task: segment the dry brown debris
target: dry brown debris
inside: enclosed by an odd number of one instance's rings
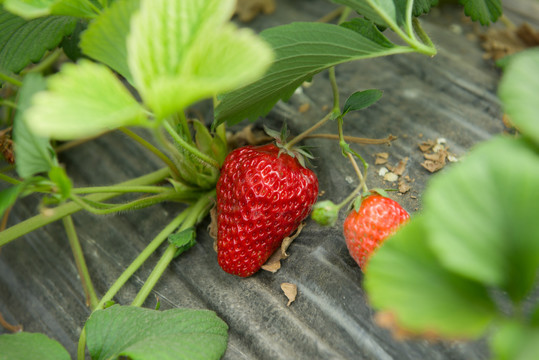
[[[419,144],[419,148],[423,154],[425,161],[421,165],[430,172],[433,173],[440,170],[445,167],[448,160],[452,162],[457,161],[456,157],[447,150],[449,149],[445,146],[446,140],[442,138],[438,138],[436,141],[432,140],[428,140]]]
[[[485,53],[484,58],[497,60],[503,57],[523,50],[529,47],[539,46],[539,31],[536,30],[527,23],[524,23],[518,27],[509,27],[501,29],[495,28],[489,28],[485,33],[480,35],[480,37]]]
[[[290,306],[292,302],[294,302],[297,296],[297,285],[290,283],[281,283],[281,288],[288,300],[287,306]]]
[[[295,233],[290,236],[285,238],[282,243],[280,248],[275,252],[271,256],[262,267],[262,269],[270,272],[274,273],[281,268],[281,261],[289,257],[289,256],[286,252],[288,248],[291,244],[299,235],[305,224],[301,223]]]
[[[266,14],[272,14],[275,10],[276,7],[275,0],[238,0],[237,3],[235,13],[238,17],[241,22],[250,22],[257,16],[261,13]]]

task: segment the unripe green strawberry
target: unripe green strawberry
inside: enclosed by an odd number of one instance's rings
[[[378,195],[370,195],[363,200],[358,211],[352,210],[347,217],[344,223],[344,235],[349,252],[352,257],[358,264],[362,270],[365,270],[368,260],[372,254],[380,245],[384,240],[396,231],[398,227],[409,219],[409,214],[395,201],[389,198]]]
[[[218,227],[217,242],[218,262],[224,271],[244,277],[250,276],[260,269],[273,252],[279,247],[283,239],[295,231],[299,225],[309,214],[318,196],[318,181],[316,175],[310,170],[302,166],[296,157],[292,157],[274,144],[256,147],[248,146],[236,149],[227,156],[221,170],[221,174],[217,184],[217,219]]]

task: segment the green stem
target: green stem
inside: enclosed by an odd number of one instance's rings
[[[319,128],[323,125],[328,121],[333,118],[333,112],[330,112],[323,118],[316,123],[308,129],[303,132],[295,137],[285,145],[285,149],[290,149],[298,143],[307,137],[313,132]]]
[[[177,115],[178,122],[182,128],[183,134],[182,138],[191,144],[193,144],[192,137],[187,120],[185,113],[181,110]]]
[[[94,311],[103,309],[106,304],[113,299],[118,292],[133,275],[156,250],[168,237],[185,219],[194,205],[184,210],[163,229],[130,264],[117,279],[104,295],[96,306]],[[78,359],[84,360],[86,341],[86,334],[84,327],[79,338],[78,349]]]
[[[5,245],[17,238],[26,234],[38,228],[53,222],[83,209],[79,204],[73,202],[69,202],[52,209],[51,213],[45,214],[40,214],[25,220],[1,232],[0,233],[0,247]],[[119,184],[117,186],[134,186],[154,184],[163,180],[170,175],[168,168],[164,168],[148,174]],[[95,201],[105,201],[121,194],[116,193],[105,193],[101,194],[95,194],[89,195],[85,198]]]
[[[171,171],[177,179],[182,178],[177,168],[173,162],[161,151],[153,145],[143,138],[132,131],[125,127],[122,127],[118,129],[137,142],[155,155],[165,163],[169,167]]]
[[[432,56],[436,54],[436,49],[434,45],[431,40],[422,27],[418,18],[413,18],[412,24],[414,29],[421,41],[433,50]]]
[[[71,216],[67,216],[62,219],[73,255],[75,260],[75,262],[86,297],[86,302],[90,309],[95,309],[98,303],[98,299],[86,264],[81,245]]]
[[[78,194],[101,193],[133,193],[137,192],[144,193],[163,193],[171,190],[167,187],[157,186],[103,186],[101,187],[89,187],[75,188],[70,191],[74,194]]]
[[[91,200],[86,200],[75,195],[76,194],[71,194],[70,199],[88,212],[98,215],[105,215],[123,211],[145,208],[165,201],[174,200],[181,200],[184,195],[172,190],[166,192],[161,194],[146,197],[122,204],[107,204],[98,202]]]
[[[16,179],[4,174],[0,172],[0,181],[3,181],[9,183],[13,185],[17,185],[23,182]]]
[[[2,80],[10,83],[15,86],[20,87],[22,86],[22,82],[2,72],[0,72],[0,80]]]
[[[340,113],[340,96],[337,82],[336,80],[335,67],[331,67],[330,69],[329,67],[329,78],[332,90],[333,98],[333,107],[332,111],[336,114]]]
[[[29,73],[40,73],[52,66],[58,59],[61,55],[62,55],[63,51],[61,48],[57,48],[52,52],[47,55],[43,60],[33,67],[28,69],[21,72],[22,75],[25,75]]]
[[[84,327],[81,332],[79,339],[77,350],[77,360],[85,360],[86,337],[86,332],[85,327]]]
[[[413,5],[414,1],[412,0],[407,0],[406,7],[406,32],[408,36],[408,37],[415,40],[415,35],[413,29],[412,24],[410,20],[414,18],[412,13],[413,9]]]
[[[9,100],[1,99],[0,100],[0,106],[7,106],[13,109],[17,109],[17,104]]]
[[[141,306],[144,302],[172,260],[174,259],[177,249],[175,245],[171,244],[167,248],[135,298],[131,305],[134,306]],[[215,196],[215,190],[214,190],[208,194],[204,195],[188,210],[188,214],[185,220],[180,227],[178,231],[182,231],[196,225],[207,214]]]
[[[165,129],[177,143],[177,144],[197,158],[201,161],[205,163],[209,166],[211,166],[217,169],[220,169],[219,163],[214,159],[198,150],[196,147],[190,144],[177,133],[172,127],[168,121],[164,121],[163,124]]]

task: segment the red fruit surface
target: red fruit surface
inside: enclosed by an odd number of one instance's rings
[[[245,277],[255,274],[280,245],[283,239],[295,231],[299,225],[309,214],[318,196],[318,181],[316,175],[310,170],[301,166],[297,159],[285,153],[279,154],[279,148],[272,144],[257,147],[247,146],[232,151],[225,159],[217,185],[217,197],[218,237],[217,241],[218,263],[225,272]]]
[[[362,270],[365,270],[368,260],[373,252],[377,249],[384,240],[395,232],[399,226],[409,219],[409,214],[395,201],[389,198],[378,195],[370,195],[362,201],[361,205],[358,211],[352,210],[347,217],[344,223],[344,235],[349,252],[352,257],[358,264]]]

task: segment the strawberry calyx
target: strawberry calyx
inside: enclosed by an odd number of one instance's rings
[[[305,146],[290,146],[287,140],[290,134],[286,124],[285,122],[280,132],[269,128],[265,125],[264,128],[265,132],[271,137],[275,139],[275,144],[279,149],[278,157],[283,153],[285,153],[291,157],[297,159],[302,167],[307,168],[308,160],[314,158],[312,154],[308,150]]]

